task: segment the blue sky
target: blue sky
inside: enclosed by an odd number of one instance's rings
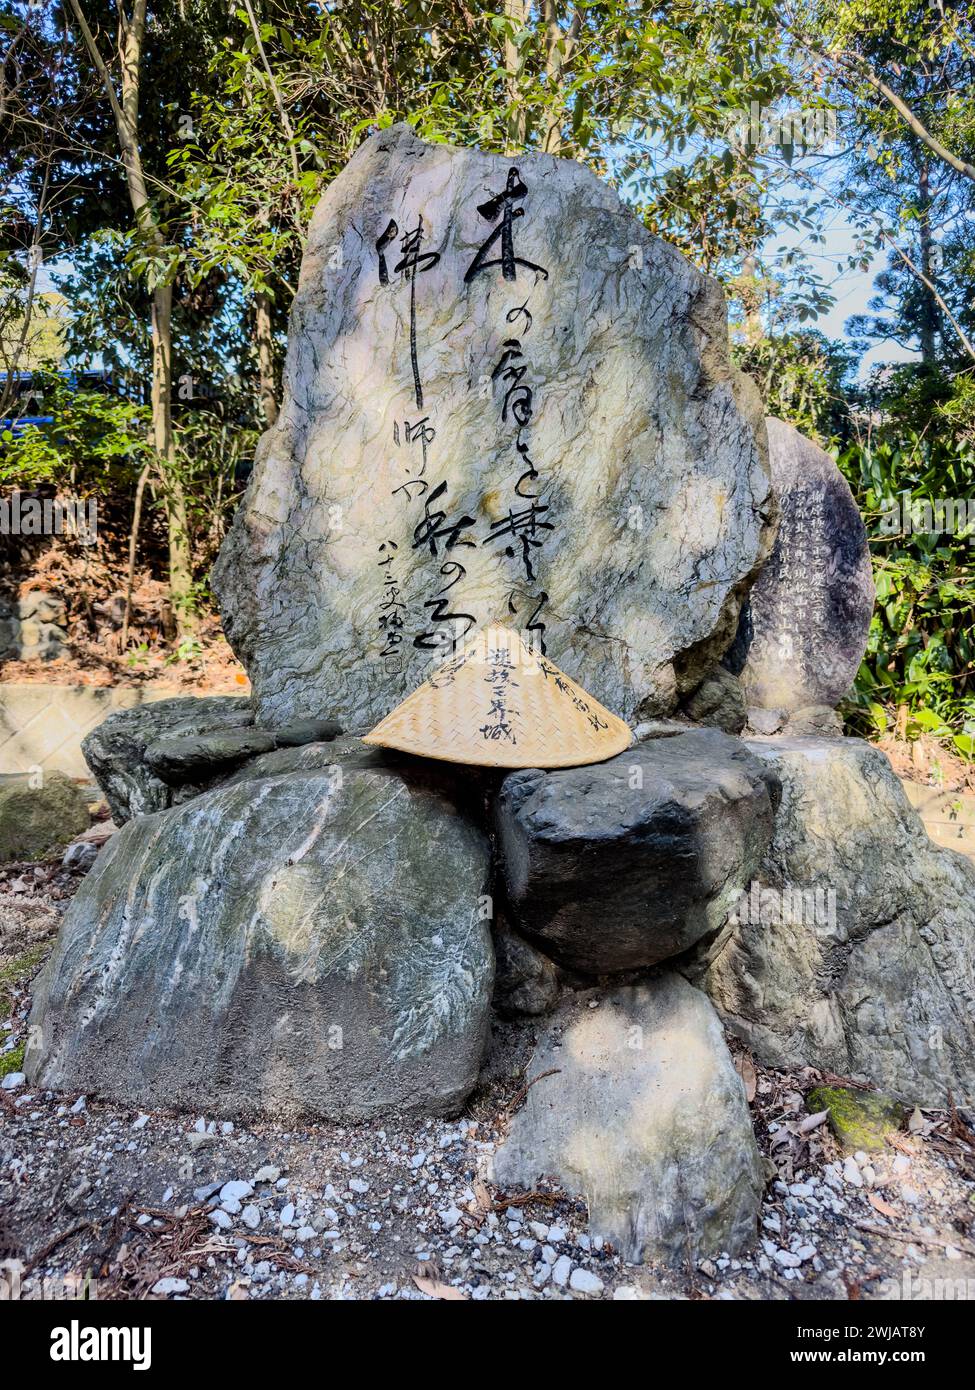
[[[846,260],[855,250],[857,238],[842,209],[836,208],[828,217],[824,229],[826,245],[805,244],[806,252],[822,274],[836,301],[830,310],[815,321],[815,327],[829,338],[846,339],[846,323],[851,316],[866,311],[874,290],[874,278],[886,265],[886,256],[882,253],[875,254],[868,272],[847,269]],[[915,359],[918,354],[907,350],[895,341],[876,343],[861,359],[860,376],[866,375],[872,367],[884,362],[901,362]],[[800,233],[789,233],[770,239],[767,250],[779,247],[798,247],[805,239]]]

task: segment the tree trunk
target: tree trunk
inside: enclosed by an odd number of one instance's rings
[[[167,513],[170,593],[179,635],[192,635],[196,627],[196,615],[191,609],[192,566],[185,491],[176,473],[176,457],[172,426],[172,337],[171,332],[172,284],[160,285],[153,291],[151,324],[152,332],[152,376],[151,399],[154,444],[164,476],[165,500]]]
[[[254,305],[255,323],[261,403],[266,422],[269,427],[275,423],[279,410],[276,379],[274,369],[273,336],[270,299],[266,293],[259,293],[255,295]]]
[[[192,571],[185,492],[176,474],[171,412],[172,368],[172,336],[171,331],[172,283],[155,288],[152,297],[152,375],[151,398],[154,443],[165,488],[169,545],[170,591],[178,633],[185,635],[194,633],[197,619],[189,607],[192,583]],[[131,15],[127,16],[122,5],[117,3],[118,34],[117,51],[121,69],[121,98],[82,9],[80,0],[69,1],[91,59],[100,77],[115,119],[121,158],[136,223],[149,244],[160,253],[165,247],[164,235],[150,200],[142,160],[138,126],[141,72],[147,16],[147,0],[133,0]]]
[[[749,253],[743,258],[740,294],[744,310],[744,328],[747,345],[753,346],[761,342],[765,336],[764,326],[761,315],[762,289],[755,254]]]
[[[934,262],[930,212],[931,200],[928,165],[922,162],[919,177],[919,230],[921,271],[926,280],[933,284],[937,279],[937,269]],[[934,297],[925,284],[921,285],[921,319],[919,329],[920,348],[923,365],[932,372],[937,368],[936,340],[938,327],[937,306]]]
[[[507,74],[507,85],[509,108],[507,127],[507,137],[508,153],[513,154],[523,149],[526,139],[526,129],[525,112],[518,99],[517,71],[519,60],[519,50],[512,38],[506,36],[504,44],[504,61]],[[526,0],[505,0],[504,14],[518,26],[525,24],[527,8]]]

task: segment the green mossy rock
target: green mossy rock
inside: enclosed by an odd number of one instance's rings
[[[22,1042],[8,1052],[0,1053],[0,1078],[5,1077],[9,1074],[21,1071],[23,1065],[26,1043]]]
[[[905,1109],[901,1103],[879,1092],[856,1091],[841,1087],[822,1086],[811,1091],[805,1100],[811,1113],[828,1111],[830,1127],[846,1152],[881,1150],[885,1147],[888,1136],[898,1130],[904,1121]]]
[[[65,846],[88,827],[90,820],[86,796],[67,776],[59,772],[45,773],[41,787],[32,787],[26,777],[0,783],[0,862],[38,859]]]
[[[137,815],[108,841],[65,915],[53,954],[35,984],[24,1072],[46,1088],[100,1095],[124,1104],[226,1116],[306,1116],[354,1122],[396,1112],[455,1114],[475,1086],[489,1032],[494,958],[486,906],[490,880],[490,846],[473,813],[467,771],[403,760],[396,764],[345,743],[280,750],[248,764],[249,774],[154,815]],[[322,766],[326,746],[334,762]]]

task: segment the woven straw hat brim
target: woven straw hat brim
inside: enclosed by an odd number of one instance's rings
[[[496,627],[483,630],[428,678],[362,740],[368,744],[387,747],[441,761],[500,768],[561,768],[601,762],[625,750],[633,740],[630,727],[600,704],[545,657],[535,656],[514,630]]]

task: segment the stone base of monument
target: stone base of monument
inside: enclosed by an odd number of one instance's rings
[[[570,994],[541,1035],[531,1070],[539,1079],[513,1118],[508,1138],[494,1156],[488,1172],[500,1185],[536,1188],[540,1179],[554,1176],[564,1190],[587,1200],[593,1237],[608,1242],[633,1264],[651,1258],[682,1266],[721,1251],[738,1255],[753,1242],[764,1183],[763,1169],[740,1080],[727,1049],[717,1015],[705,996],[672,971],[646,983]]]
[[[131,818],[105,848],[76,896],[37,987],[25,1067],[34,1085],[107,1097],[127,1104],[239,1116],[363,1121],[397,1112],[456,1114],[476,1088],[492,1018],[535,1017],[538,1044],[526,1080],[551,1072],[530,1089],[494,1162],[495,1182],[532,1186],[544,1175],[588,1199],[594,1229],[633,1259],[683,1260],[742,1248],[754,1237],[763,1172],[719,1017],[769,1066],[810,1067],[867,1081],[907,1104],[972,1103],[975,1081],[975,867],[930,842],[882,753],[855,739],[808,737],[737,738],[675,720],[644,728],[633,748],[604,764],[555,772],[485,773],[366,748],[351,736],[304,742],[241,722],[240,707],[215,703],[198,728],[229,718],[232,738],[246,732],[253,746],[204,769],[207,791],[183,782],[180,803]],[[123,811],[119,775],[154,777],[127,711],[98,730],[99,771]]]

